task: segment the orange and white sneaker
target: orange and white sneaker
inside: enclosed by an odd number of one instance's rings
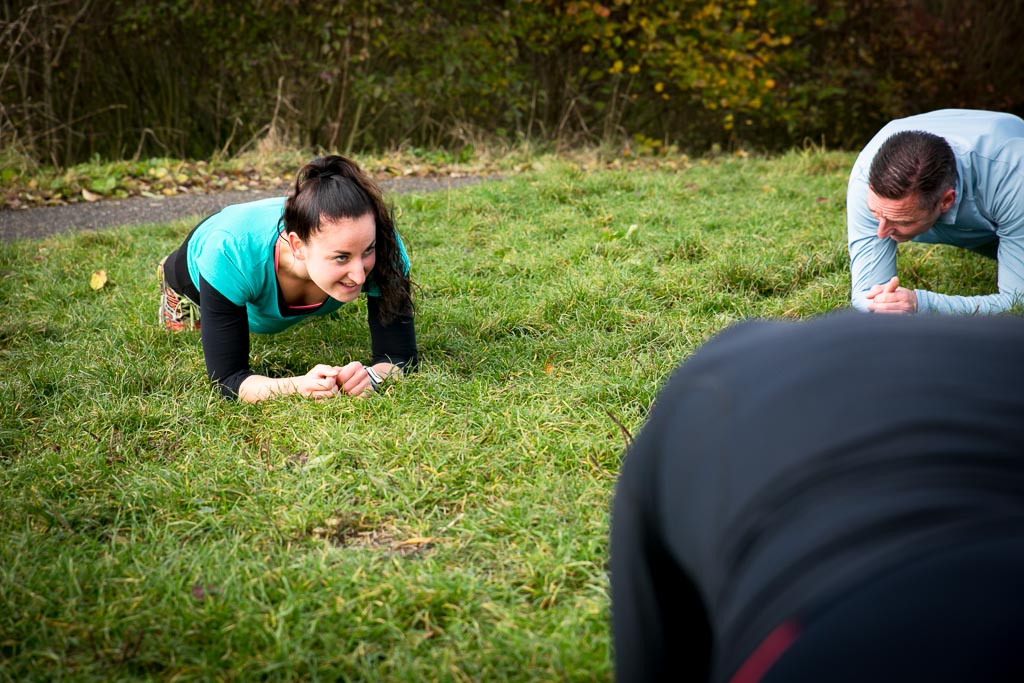
[[[164,275],[163,260],[157,268],[157,278],[161,288],[159,311],[159,321],[168,331],[200,330],[200,307],[186,296],[178,293],[168,286]]]

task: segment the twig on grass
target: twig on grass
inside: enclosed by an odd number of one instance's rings
[[[619,428],[624,436],[625,446],[628,449],[631,445],[633,438],[628,429],[623,425],[621,421],[614,416],[607,408],[603,408],[604,411],[609,417]]]

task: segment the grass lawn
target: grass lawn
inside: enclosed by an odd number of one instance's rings
[[[0,680],[608,680],[611,676],[607,572],[608,507],[628,434],[637,432],[667,375],[705,339],[736,320],[759,316],[801,318],[847,306],[849,281],[845,239],[845,184],[853,154],[808,151],[773,159],[731,158],[626,170],[584,168],[542,157],[533,172],[449,193],[398,196],[399,226],[414,264],[422,370],[370,400],[285,398],[251,406],[222,400],[207,381],[198,336],[166,333],[156,325],[155,263],[182,240],[192,221],[0,244]],[[341,364],[369,356],[363,301],[323,320],[253,342],[254,370],[299,375],[318,362]],[[995,290],[995,264],[961,250],[912,244],[901,248],[902,284],[968,294]],[[103,268],[111,280],[99,291],[90,288],[90,274]]]

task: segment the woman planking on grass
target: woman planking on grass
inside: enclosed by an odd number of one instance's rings
[[[386,378],[414,365],[417,355],[408,258],[378,186],[351,161],[341,156],[324,156],[301,167],[289,196],[229,206],[202,221],[186,238],[184,244],[163,260],[157,274],[161,282],[160,321],[170,330],[199,329],[208,373],[225,395],[253,403],[274,395],[296,393],[318,399],[340,395],[358,396],[377,387]],[[249,333],[277,333],[310,317],[326,315],[357,298],[366,291],[372,356],[369,366],[356,361],[341,367],[320,363],[301,376],[274,378],[256,374],[249,368]]]

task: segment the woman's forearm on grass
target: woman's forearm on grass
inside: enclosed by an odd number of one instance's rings
[[[303,376],[272,378],[254,374],[247,377],[239,387],[238,395],[240,400],[253,403],[272,397],[297,393],[309,398],[320,399],[329,398],[339,394],[335,368],[319,363]]]
[[[273,396],[295,393],[297,388],[296,378],[289,377],[285,378],[272,378],[254,374],[246,378],[239,387],[238,394],[239,400],[250,403],[255,403]]]

